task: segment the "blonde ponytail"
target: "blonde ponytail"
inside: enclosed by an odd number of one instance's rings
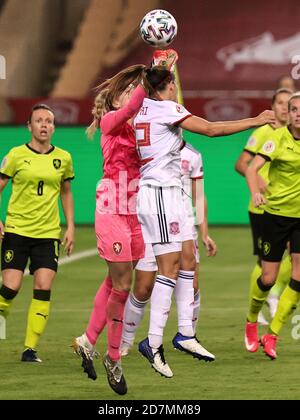
[[[97,131],[98,125],[99,124],[98,120],[94,119],[94,121],[86,128],[85,132],[88,138],[88,139],[92,140],[94,136],[96,131]]]
[[[145,76],[145,71],[146,67],[143,65],[133,65],[121,71],[110,79],[108,79],[94,89],[99,93],[95,98],[92,113],[94,120],[86,130],[88,138],[92,139],[96,131],[100,124],[100,121],[104,114],[115,109],[113,105],[115,98],[118,98],[130,84],[134,84],[136,86]]]
[[[92,111],[92,114],[94,118],[93,122],[90,125],[86,130],[86,134],[89,139],[92,139],[99,125],[102,116],[110,110],[107,105],[107,103],[108,89],[104,89],[95,97],[94,104]]]

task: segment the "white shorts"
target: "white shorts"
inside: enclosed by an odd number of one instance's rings
[[[158,270],[158,268],[153,250],[152,244],[146,244],[145,247],[145,254],[144,258],[139,260],[135,268],[136,269],[142,271],[146,271],[153,272]]]
[[[183,228],[186,220],[181,187],[158,187],[150,185],[142,185],[139,190],[137,200],[137,212],[139,221],[141,224],[144,240],[145,243],[159,243],[163,244],[183,241],[183,236],[189,236],[190,227]]]
[[[185,211],[185,216],[182,231],[182,241],[194,240],[197,239],[197,231],[194,224],[194,219],[191,219]]]
[[[163,253],[172,252],[176,252],[176,249],[171,250],[166,252],[165,246],[176,246],[177,243],[173,243],[171,244],[167,244],[163,245],[159,244],[154,245],[154,251],[151,244],[146,244],[145,251],[145,256],[143,259],[139,260],[137,266],[136,264],[136,269],[141,271],[154,272],[158,270],[158,268],[155,256],[155,249],[158,245],[165,251],[160,254],[156,254],[156,255],[160,255]],[[194,252],[197,265],[200,261],[199,248],[198,244],[198,240],[194,240]]]

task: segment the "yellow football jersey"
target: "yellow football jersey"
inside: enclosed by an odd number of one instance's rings
[[[52,146],[48,153],[44,154],[38,152],[33,149],[27,144],[11,149],[7,155],[3,160],[0,173],[12,179],[12,193],[9,201],[5,225],[5,231],[33,238],[49,238],[58,239],[60,236],[60,223],[58,203],[58,198],[60,194],[61,185],[64,181],[73,179],[74,175],[71,155],[67,152],[59,148]]]
[[[264,210],[273,214],[290,217],[300,218],[300,140],[294,138],[288,127],[283,127],[274,132],[261,147],[258,153],[266,158],[270,162],[269,175],[269,182],[266,195],[267,203]]]

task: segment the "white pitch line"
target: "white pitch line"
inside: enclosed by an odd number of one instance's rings
[[[98,255],[98,250],[95,248],[91,248],[93,249],[90,249],[73,254],[74,255],[62,257],[59,261],[59,265],[67,264],[77,260],[94,256]]]

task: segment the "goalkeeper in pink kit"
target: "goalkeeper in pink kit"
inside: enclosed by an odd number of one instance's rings
[[[107,373],[108,383],[117,394],[126,394],[127,387],[120,361],[120,345],[122,332],[124,307],[130,290],[132,278],[132,272],[139,259],[144,257],[144,243],[140,225],[136,213],[136,196],[138,187],[140,160],[136,150],[136,142],[131,120],[139,110],[146,95],[146,91],[140,82],[146,83],[144,74],[145,66],[141,65],[136,65],[125,69],[98,87],[99,94],[96,98],[93,111],[94,121],[88,129],[88,136],[92,136],[100,124],[101,134],[101,147],[103,155],[103,177],[97,187],[96,198],[95,228],[99,255],[106,261],[108,269],[108,275],[101,285],[95,297],[93,310],[86,331],[82,336],[75,338],[73,345],[75,351],[82,359],[82,367],[91,379],[97,379],[93,364],[93,358],[96,354],[95,345],[98,337],[106,324],[108,332],[108,351],[103,361]]]

